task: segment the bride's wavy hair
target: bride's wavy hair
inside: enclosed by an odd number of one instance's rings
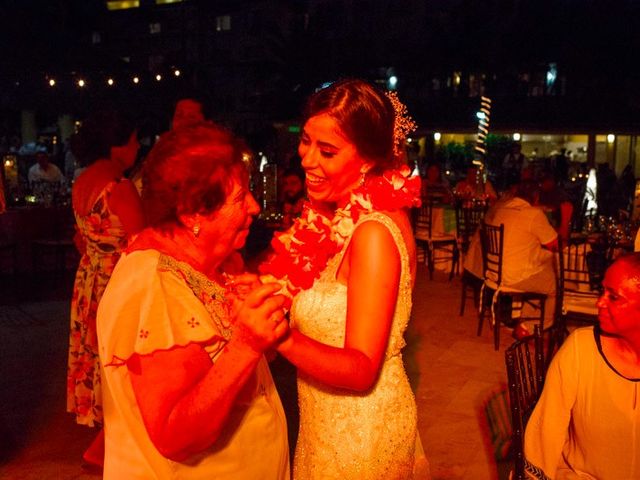
[[[374,86],[362,80],[356,79],[346,79],[334,83],[316,92],[308,99],[304,112],[304,122],[315,115],[328,114],[336,120],[341,131],[354,145],[359,155],[373,163],[373,172],[379,173],[389,168],[397,166],[401,161],[394,156],[394,127],[395,113],[392,103],[384,93]]]

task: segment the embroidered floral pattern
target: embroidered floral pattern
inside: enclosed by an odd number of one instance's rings
[[[288,231],[275,234],[271,245],[275,253],[259,267],[263,282],[274,281],[281,283],[291,297],[301,290],[309,289],[325,268],[329,260],[343,247],[344,243],[351,235],[360,215],[377,210],[391,211],[420,205],[420,177],[410,177],[410,168],[404,165],[400,170],[389,170],[382,175],[368,179],[363,186],[357,188],[351,193],[350,202],[343,208],[337,209],[331,220],[314,209],[311,204],[306,203],[301,216]]]
[[[193,317],[186,323],[192,328],[194,328],[200,325],[200,322],[198,321]]]
[[[111,213],[108,207],[108,199],[115,182],[107,185],[96,201],[90,212],[85,216],[76,215],[76,221],[86,243],[86,252],[82,257],[76,274],[71,303],[70,326],[70,340],[67,382],[67,411],[75,413],[78,423],[92,426],[102,423],[102,403],[99,358],[96,331],[96,317],[98,304],[122,250],[126,245],[126,235],[117,216]]]
[[[159,259],[158,268],[164,270],[171,271],[183,278],[196,297],[202,302],[225,340],[229,340],[232,332],[231,325],[231,314],[229,302],[227,300],[227,289],[223,286],[210,279],[205,275],[192,268],[189,264],[179,261],[168,255],[161,255]],[[200,323],[192,317],[188,323],[193,329]]]

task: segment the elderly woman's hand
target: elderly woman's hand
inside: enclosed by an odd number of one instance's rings
[[[250,272],[246,272],[235,275],[227,274],[224,275],[226,280],[225,284],[230,291],[231,298],[243,301],[252,290],[261,285],[258,275]]]
[[[234,336],[240,341],[257,353],[261,354],[272,347],[288,333],[289,327],[283,308],[287,300],[283,295],[274,295],[280,288],[280,284],[270,283],[258,287],[252,290],[237,307]]]

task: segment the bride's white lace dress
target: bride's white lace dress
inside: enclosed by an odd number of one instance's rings
[[[419,457],[424,469],[426,462],[422,450],[417,433],[417,416],[415,400],[403,364],[401,350],[404,346],[403,334],[410,316],[412,288],[409,257],[400,229],[388,216],[375,212],[361,217],[357,225],[365,221],[377,221],[386,226],[393,236],[401,257],[401,276],[397,302],[384,362],[378,380],[369,392],[360,393],[331,387],[320,383],[300,372],[298,378],[300,417],[300,428],[295,454],[293,478],[297,480],[326,479],[355,480],[397,480],[414,478],[414,464]],[[344,346],[347,300],[347,287],[336,280],[337,271],[349,242],[349,237],[340,253],[334,256],[311,289],[299,293],[292,304],[291,323],[306,335],[326,344],[340,347]],[[415,477],[426,478],[427,472]]]

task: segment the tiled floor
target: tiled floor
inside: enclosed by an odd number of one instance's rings
[[[491,395],[506,385],[506,374],[504,364],[504,349],[513,341],[507,330],[501,336],[501,350],[494,351],[491,331],[485,326],[482,336],[476,336],[477,316],[470,299],[463,318],[458,315],[460,300],[460,281],[457,277],[449,284],[446,275],[437,272],[433,281],[429,281],[425,274],[419,276],[414,293],[414,314],[408,337],[408,367],[412,376],[418,368],[419,378],[416,393],[419,415],[419,429],[426,452],[430,459],[433,479],[498,479],[498,472],[489,441],[488,428],[483,407]]]
[[[477,320],[470,299],[464,317],[458,317],[460,286],[459,278],[448,283],[446,275],[437,272],[433,281],[429,281],[426,272],[421,268],[415,290],[413,319],[407,335],[408,345],[404,353],[411,379],[416,391],[419,413],[419,429],[425,450],[430,460],[434,480],[477,479],[499,479],[498,470],[491,451],[484,411],[485,401],[505,384],[504,349],[513,341],[506,330],[502,336],[501,351],[494,351],[491,334],[487,327],[480,338],[475,335]],[[0,297],[0,336],[4,344],[0,352],[0,453],[0,478],[33,480],[60,479],[93,479],[98,478],[80,470],[80,455],[93,437],[90,429],[75,425],[71,416],[65,413],[64,399],[68,318],[67,284],[63,284],[54,299],[51,294],[10,296],[6,290]]]

